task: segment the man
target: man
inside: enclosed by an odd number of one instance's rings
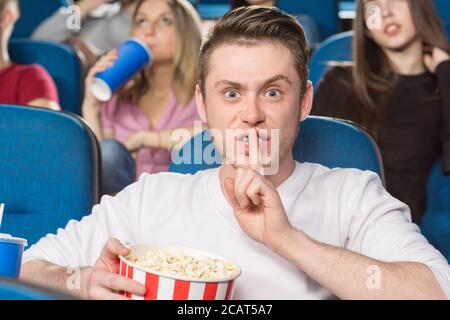
[[[242,162],[226,143],[214,142],[225,158],[222,168],[204,171],[192,176],[172,174],[145,175],[114,198],[104,197],[92,214],[78,223],[72,222],[55,236],[49,235],[25,253],[22,278],[65,289],[69,275],[65,267],[81,267],[81,285],[78,293],[88,298],[121,299],[115,292],[123,290],[140,295],[145,293],[144,285],[118,276],[118,255],[127,255],[130,251],[116,239],[127,243],[172,244],[202,249],[228,257],[239,264],[243,272],[235,284],[234,299],[320,299],[337,297],[344,299],[447,299],[450,294],[450,268],[441,254],[430,245],[411,222],[408,208],[385,192],[377,175],[352,169],[330,169],[314,164],[301,164],[294,161],[291,153],[298,131],[298,121],[307,118],[312,102],[312,86],[307,81],[308,50],[303,31],[295,19],[273,8],[250,7],[233,10],[221,20],[201,52],[199,84],[197,88],[197,107],[202,120],[224,136],[230,131],[237,131],[234,142],[244,150]],[[268,161],[253,162],[250,156],[264,148],[269,149]],[[274,161],[279,160],[276,174],[265,176],[261,174]],[[278,148],[268,147],[269,142],[277,136],[263,132],[278,132],[280,142]]]

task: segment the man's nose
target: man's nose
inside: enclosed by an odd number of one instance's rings
[[[241,116],[241,120],[246,123],[250,126],[254,126],[260,123],[265,121],[265,115],[263,111],[260,107],[258,103],[257,98],[251,98],[246,101],[245,108],[242,113]]]

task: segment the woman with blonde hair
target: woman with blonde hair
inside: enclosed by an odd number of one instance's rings
[[[106,104],[99,101],[90,92],[89,87],[94,76],[112,65],[117,57],[117,51],[112,51],[100,59],[91,69],[86,79],[86,95],[82,110],[83,116],[100,141],[102,150],[103,182],[104,193],[116,193],[132,182],[143,172],[153,173],[166,171],[171,160],[171,151],[174,147],[171,137],[173,130],[180,128],[193,128],[194,121],[199,119],[197,114],[194,97],[197,73],[198,57],[201,44],[200,19],[195,10],[187,0],[140,0],[134,14],[131,36],[145,43],[152,53],[152,64],[140,73]]]

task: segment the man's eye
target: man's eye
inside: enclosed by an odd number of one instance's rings
[[[266,92],[266,96],[270,97],[271,98],[275,98],[279,96],[280,94],[279,90],[271,89],[273,90],[269,90]]]
[[[226,98],[233,99],[235,99],[239,97],[239,93],[235,90],[227,90],[225,93]]]

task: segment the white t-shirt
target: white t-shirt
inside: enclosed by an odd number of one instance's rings
[[[48,235],[24,253],[24,262],[37,259],[48,261],[58,265],[72,267],[93,265],[100,254],[102,247],[111,236],[129,244],[135,243],[180,245],[204,250],[224,256],[238,263],[242,269],[242,274],[235,283],[234,299],[319,299],[336,298],[329,290],[322,287],[294,265],[248,237],[240,228],[221,189],[218,168],[191,175],[164,173],[151,175],[143,174],[138,181],[113,198],[108,196],[103,197],[101,203],[93,208],[93,213],[79,222],[71,221],[64,230],[60,229],[56,235]],[[426,241],[416,225],[412,224],[408,207],[388,194],[383,187],[378,176],[372,172],[353,169],[329,169],[318,164],[296,163],[295,171],[278,189],[283,204],[292,225],[318,241],[350,250],[378,260],[421,262],[430,267],[446,294],[450,297],[450,268],[445,258]]]

